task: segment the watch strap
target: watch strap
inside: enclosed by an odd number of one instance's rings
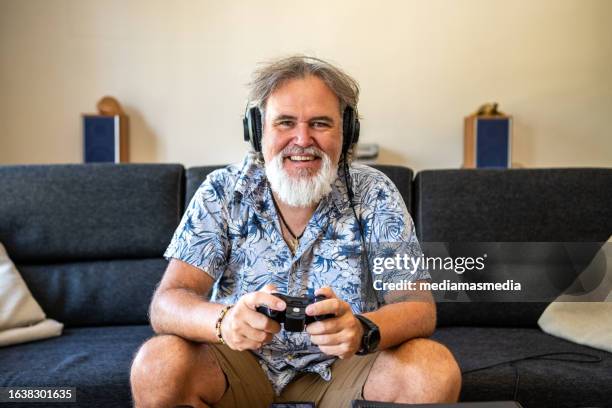
[[[365,355],[376,351],[380,338],[379,329],[377,325],[365,316],[359,314],[354,316],[359,320],[362,325],[364,330],[363,335],[361,341],[361,345],[360,349],[355,353],[358,355]],[[378,337],[374,344],[372,344],[372,337]]]

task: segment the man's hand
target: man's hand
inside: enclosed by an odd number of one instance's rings
[[[226,343],[231,349],[240,351],[247,350],[255,350],[260,348],[265,344],[270,342],[275,334],[280,331],[280,325],[275,321],[256,311],[256,307],[264,305],[276,310],[280,311],[284,310],[286,306],[284,302],[271,294],[277,289],[272,285],[266,285],[262,290],[249,293],[241,297],[239,301],[230,309],[222,321],[221,328],[222,337]]]
[[[342,359],[350,357],[356,353],[360,348],[363,334],[363,328],[359,320],[355,318],[349,304],[337,298],[332,289],[328,287],[324,287],[317,290],[314,295],[323,295],[328,299],[309,305],[306,309],[306,314],[311,316],[329,314],[333,314],[337,317],[312,323],[307,326],[306,330],[311,336],[311,341],[318,346],[325,354],[337,356]]]

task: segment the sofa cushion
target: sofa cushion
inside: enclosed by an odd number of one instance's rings
[[[567,342],[553,337],[534,329],[446,327],[437,330],[433,338],[449,347],[457,359],[463,373],[462,401],[510,400],[514,397],[517,372],[519,376],[516,398],[525,407],[548,407],[605,406],[609,401],[609,385],[612,381],[612,354]],[[77,403],[70,405],[76,407],[131,406],[129,383],[130,364],[139,346],[153,334],[149,326],[119,326],[92,328],[68,328],[62,337],[0,349],[0,386],[73,386],[77,388]],[[503,363],[539,354],[555,352],[585,353],[602,360],[598,362],[577,362],[535,359],[507,364]],[[588,356],[565,355],[560,358],[590,360]],[[479,369],[496,364],[501,364],[492,368]]]
[[[52,319],[47,319],[43,310],[33,297],[31,293],[20,274],[8,256],[2,243],[0,241],[0,347],[15,344],[47,338],[60,335],[63,328],[62,324]]]
[[[461,401],[511,400],[515,398],[525,407],[565,407],[608,406],[610,399],[610,384],[612,384],[612,354],[576,344],[548,335],[538,329],[518,328],[444,327],[437,330],[433,338],[447,346],[455,355],[463,374],[463,384],[461,394]],[[538,359],[532,359],[509,363],[508,362],[548,353],[579,353],[587,355],[570,354],[552,355]],[[515,394],[518,375],[518,385]]]
[[[0,241],[0,332],[11,328],[27,326],[40,322],[46,317],[44,312],[34,298],[20,274],[6,252],[2,243]]]
[[[20,271],[32,293],[48,316],[62,322],[67,326],[112,325],[119,324],[148,324],[147,311],[156,286],[160,280],[167,265],[167,261],[161,257],[152,259],[132,259],[108,261],[94,261],[31,265],[18,265]]]
[[[161,257],[182,215],[184,170],[181,165],[165,164],[88,164],[84,165],[30,165],[0,166],[0,241],[4,243],[16,264],[86,260]]]
[[[413,173],[411,169],[402,166],[384,165],[373,165],[372,167],[381,171],[389,177],[398,189],[403,198],[409,212],[412,213],[412,185]],[[187,169],[186,176],[186,196],[185,205],[187,205],[200,185],[205,179],[208,174],[223,166],[203,166],[201,167],[194,167]]]
[[[489,257],[483,274],[487,281],[503,281],[515,277],[524,287],[510,302],[486,301],[489,294],[472,294],[471,303],[447,301],[438,305],[439,325],[457,325],[536,326],[537,320],[549,302],[561,293],[577,277],[581,267],[589,264],[602,242],[606,241],[612,229],[612,196],[608,193],[612,182],[612,169],[523,169],[501,170],[487,169],[483,170],[434,170],[420,172],[415,178],[415,221],[419,238],[426,247],[431,243],[445,243],[447,253],[454,257],[486,253],[483,249],[490,243],[512,242],[517,244],[506,244],[500,254],[501,258],[515,257],[511,262]],[[434,271],[431,276],[436,280],[449,278],[447,271],[438,274]],[[460,279],[465,280],[476,278],[475,274],[466,273]],[[563,242],[590,243],[569,246]]]
[[[468,170],[433,170],[420,172],[415,179],[415,218],[419,239],[428,242],[606,242],[612,230],[612,196],[609,191],[612,184],[612,169],[576,168],[572,169],[522,169],[500,170],[490,169]]]
[[[67,386],[76,387],[77,402],[68,404],[72,407],[132,407],[129,380],[129,373],[131,362],[140,345],[153,334],[150,326],[118,326],[116,327],[82,328],[66,329],[63,336],[47,340],[0,348],[0,386]],[[19,407],[18,403],[10,406]]]

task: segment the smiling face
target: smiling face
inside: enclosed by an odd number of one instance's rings
[[[290,80],[274,91],[266,101],[262,146],[264,159],[268,164],[276,157],[287,176],[293,179],[315,177],[321,172],[324,162],[324,155],[328,156],[332,168],[336,168],[340,157],[342,141],[341,123],[339,99],[321,79],[312,75]]]

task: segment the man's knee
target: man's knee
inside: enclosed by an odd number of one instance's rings
[[[445,346],[432,340],[419,338],[410,340],[392,349],[382,352],[379,356],[372,371],[372,381],[366,389],[382,400],[398,402],[449,402],[458,400],[461,384],[461,374],[457,362],[452,354]]]
[[[399,361],[404,369],[405,379],[421,386],[423,397],[432,402],[444,402],[457,401],[461,386],[461,373],[458,365],[454,357],[448,348],[437,342],[429,339],[417,338],[404,343],[394,351],[395,359]]]
[[[149,407],[158,407],[185,404],[197,406],[201,405],[201,398],[209,402],[218,400],[222,395],[225,388],[225,380],[223,375],[206,345],[191,342],[175,335],[160,335],[147,340],[140,348],[136,355],[132,364],[130,378],[132,393],[136,406]],[[198,371],[206,374],[206,383],[198,382]]]
[[[441,402],[444,401],[455,401],[458,399],[461,387],[461,372],[456,360],[450,350],[445,346],[433,340],[420,338],[405,343],[400,346],[400,353],[419,356],[421,363],[415,366],[415,370],[411,370],[413,374],[420,377],[422,382],[427,383],[434,386],[438,393],[437,399]]]

